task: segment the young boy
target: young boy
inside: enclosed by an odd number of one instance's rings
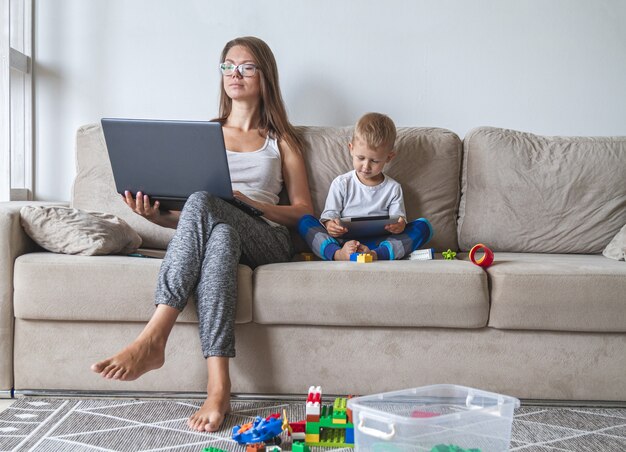
[[[355,127],[352,140],[348,145],[352,159],[354,170],[339,176],[332,182],[320,220],[310,215],[301,218],[298,225],[298,231],[315,254],[325,260],[349,260],[352,253],[361,252],[372,254],[373,259],[386,260],[400,259],[430,240],[433,234],[431,226],[427,219],[421,218],[407,224],[402,191],[400,184],[383,173],[384,166],[396,155],[393,150],[396,137],[396,129],[394,123],[388,116],[378,113],[368,113],[359,119]],[[383,237],[372,237],[346,241],[340,238],[348,231],[341,223],[340,217],[378,216],[377,215],[399,216],[398,222],[384,227],[390,234]]]

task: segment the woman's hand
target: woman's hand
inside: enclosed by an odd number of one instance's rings
[[[123,197],[126,204],[136,213],[154,223],[159,224],[160,211],[159,208],[159,200],[155,201],[153,207],[150,202],[149,196],[144,194],[140,190],[136,195],[135,199],[130,191],[126,190]]]
[[[343,226],[338,218],[337,218],[326,221],[324,225],[326,228],[330,236],[335,237],[339,237],[344,234],[349,230]]]
[[[386,230],[393,234],[399,234],[403,232],[405,228],[406,224],[406,220],[402,217],[400,217],[396,223],[390,224],[385,226]]]
[[[239,191],[237,190],[233,190],[233,196],[251,206],[263,211],[263,203],[258,202],[248,197]]]

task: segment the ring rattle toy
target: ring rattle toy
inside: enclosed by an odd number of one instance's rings
[[[480,243],[471,248],[469,255],[471,262],[481,267],[486,268],[490,266],[493,262],[494,258],[494,253],[487,247],[483,244]],[[478,259],[475,258],[475,254],[481,250],[485,254]]]

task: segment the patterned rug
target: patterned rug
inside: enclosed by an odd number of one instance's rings
[[[303,401],[273,401],[233,400],[233,411],[227,418],[221,431],[213,434],[193,432],[186,425],[186,419],[202,405],[201,399],[178,400],[130,399],[69,399],[28,397],[17,400],[0,415],[0,451],[57,451],[61,452],[94,451],[162,451],[199,452],[208,446],[231,451],[244,451],[245,447],[237,445],[230,437],[233,426],[251,421],[257,415],[263,416],[286,409],[290,420],[299,420],[305,417]],[[528,452],[589,451],[626,451],[626,408],[562,408],[535,406],[523,406],[517,410],[513,421],[511,450]],[[312,451],[331,450],[313,447]]]

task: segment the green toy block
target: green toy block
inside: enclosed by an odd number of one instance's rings
[[[305,433],[308,434],[319,434],[320,432],[320,423],[316,422],[306,422],[305,429]]]
[[[349,444],[345,442],[345,429],[337,428],[322,428],[320,431],[320,441],[315,443],[307,442],[306,441],[306,445],[311,446],[327,447],[338,448],[354,448],[354,444]]]
[[[305,443],[297,441],[298,442],[294,442],[292,446],[292,452],[310,452],[310,448]]]
[[[347,399],[338,397],[334,401],[332,413],[332,419],[343,421],[341,423],[347,423]]]
[[[226,450],[218,448],[212,447],[207,447],[202,450],[202,452],[227,452]]]
[[[433,447],[430,452],[481,452],[481,450],[479,449],[465,449],[455,445],[450,445],[440,444]]]
[[[331,428],[340,429],[353,428],[353,424],[347,422],[347,416],[346,419],[346,423],[334,423],[333,421],[334,415],[334,411],[332,406],[324,406],[321,408],[319,425],[324,428]]]

